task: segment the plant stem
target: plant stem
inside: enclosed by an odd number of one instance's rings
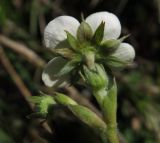
[[[103,119],[107,126],[106,128],[104,137],[106,137],[107,143],[119,143],[117,131],[117,121],[116,123],[117,117],[117,88],[115,80],[113,76],[111,75],[109,76],[105,70],[104,67],[98,64],[95,64],[94,67],[95,70],[88,69],[87,67],[84,67],[85,77],[86,81],[91,87],[94,95],[102,111],[103,115]],[[103,134],[102,131],[101,134]]]
[[[103,113],[104,121],[106,122],[107,126],[106,132],[106,136],[108,143],[119,143],[118,135],[117,130],[117,114],[116,116],[117,112],[117,88],[115,82],[114,84],[108,92],[106,89],[102,89],[100,90],[94,91],[94,95],[96,99],[100,106]]]
[[[119,143],[119,141],[117,131],[117,126],[109,125],[108,123],[107,128],[106,134],[108,142],[109,143]]]

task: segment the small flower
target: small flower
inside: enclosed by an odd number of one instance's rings
[[[135,52],[133,48],[130,44],[121,42],[127,37],[123,37],[118,39],[121,33],[121,27],[120,23],[118,19],[114,14],[107,12],[98,12],[93,14],[92,14],[80,23],[74,18],[70,16],[61,16],[56,18],[49,23],[46,27],[44,33],[44,42],[46,47],[52,49],[57,55],[57,57],[50,61],[47,65],[42,75],[42,79],[47,86],[51,87],[55,87],[67,84],[70,78],[69,74],[72,75],[72,80],[77,79],[79,73],[83,73],[84,65],[85,65],[91,69],[94,67],[94,63],[99,63],[106,67],[110,68],[111,70],[115,68],[123,67],[128,64],[132,62],[135,56]]]

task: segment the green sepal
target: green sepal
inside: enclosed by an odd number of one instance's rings
[[[86,124],[91,127],[97,130],[98,131],[103,131],[106,127],[106,125],[104,121],[93,112],[89,109],[83,106],[79,105],[69,105],[68,107],[77,118],[78,118]]]
[[[55,48],[53,49],[52,47],[51,51],[57,56],[61,56],[68,59],[72,59],[72,58],[75,54],[73,50],[69,48]]]
[[[130,34],[128,34],[124,36],[119,39],[121,42],[122,42],[130,36]]]
[[[105,63],[107,63],[107,66],[111,68],[112,70],[117,69],[122,69],[128,65],[128,62],[126,62],[122,61],[117,58],[112,56],[108,56],[108,57],[104,59]]]
[[[105,22],[102,21],[101,23],[96,30],[92,39],[92,42],[95,44],[99,45],[103,39],[104,34]]]
[[[95,53],[92,51],[88,51],[84,54],[84,58],[85,64],[86,64],[88,68],[92,69],[94,67],[95,61]]]
[[[91,39],[93,35],[92,29],[91,28],[89,24],[84,21],[82,22],[81,23],[79,27],[78,26],[77,34],[77,38],[79,42],[89,42]]]
[[[77,105],[77,103],[72,99],[66,95],[61,93],[56,92],[56,94],[55,92],[56,96],[54,96],[55,101],[59,104],[66,105],[64,106],[69,105]]]
[[[128,35],[124,36],[122,38],[118,39],[111,39],[103,41],[100,45],[100,47],[103,53],[110,54],[114,52],[118,47],[121,43],[122,42],[128,37],[130,36]]]
[[[73,50],[77,51],[78,50],[80,46],[76,38],[71,34],[67,31],[66,32],[67,36],[67,40],[69,43],[69,44]]]
[[[67,74],[73,70],[76,66],[76,64],[81,60],[77,57],[76,57],[70,61],[67,62],[57,75],[55,75],[55,76],[59,77],[63,75]]]
[[[102,49],[103,48],[107,48],[106,49],[118,47],[120,45],[121,41],[116,39],[108,39],[110,40],[103,41],[101,44]]]

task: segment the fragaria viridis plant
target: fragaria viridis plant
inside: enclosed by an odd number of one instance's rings
[[[135,56],[135,52],[133,47],[130,44],[123,42],[128,36],[126,36],[119,38],[121,31],[121,25],[118,18],[114,14],[107,12],[98,12],[93,14],[92,14],[85,19],[83,19],[81,23],[73,17],[69,16],[60,16],[51,21],[46,27],[44,33],[44,41],[46,48],[50,48],[56,55],[46,66],[42,74],[42,79],[46,86],[54,88],[55,90],[60,87],[69,86],[72,84],[80,82],[86,86],[89,86],[102,112],[103,117],[101,118],[88,108],[79,104],[68,96],[58,92],[53,93],[54,96],[47,95],[43,95],[39,97],[33,97],[33,101],[38,105],[39,109],[36,114],[38,114],[45,118],[49,118],[50,115],[49,108],[50,107],[58,104],[64,106],[70,110],[74,115],[91,128],[100,136],[102,143],[119,143],[118,133],[117,126],[117,88],[115,79],[113,71],[119,70],[132,63]]]

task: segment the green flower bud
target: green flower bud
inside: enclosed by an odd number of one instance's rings
[[[84,77],[86,81],[93,89],[93,90],[97,90],[106,88],[108,84],[108,78],[106,74],[105,70],[103,66],[98,64],[95,64],[94,67],[94,69],[88,69],[88,67],[84,66]]]
[[[32,115],[27,116],[30,118],[31,117],[46,117],[48,113],[50,107],[54,105],[55,104],[56,104],[55,100],[53,99],[54,98],[48,95],[43,95],[41,96],[32,96],[29,100],[33,103],[35,103],[35,106],[37,110],[36,112],[31,114]]]
[[[83,106],[79,105],[69,105],[68,107],[74,115],[86,124],[91,127],[95,129],[97,130],[95,131],[104,131],[106,129],[106,125],[104,121],[93,112],[89,109]]]
[[[54,98],[56,102],[62,105],[66,105],[64,106],[71,105],[77,105],[76,101],[75,101],[69,97],[61,93],[56,93],[56,96]]]

